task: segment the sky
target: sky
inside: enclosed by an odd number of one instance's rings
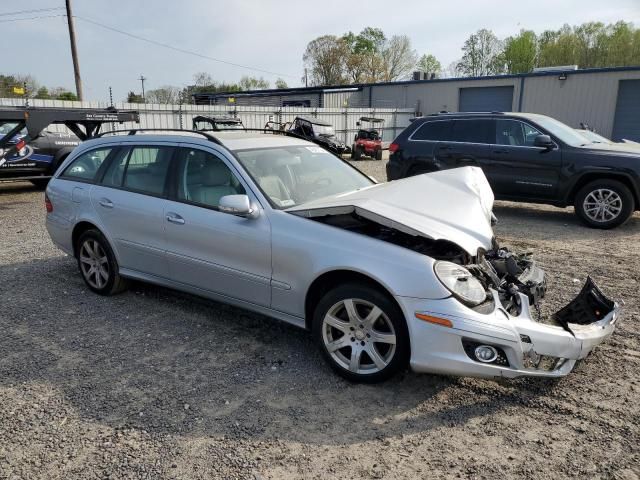
[[[168,85],[183,86],[191,84],[195,72],[209,72],[216,81],[234,82],[244,75],[261,76],[273,83],[280,76],[290,87],[301,86],[303,67],[302,57],[308,41],[325,34],[340,35],[349,31],[358,32],[367,26],[382,28],[387,36],[406,34],[419,54],[433,53],[445,67],[461,57],[461,48],[468,36],[481,28],[491,29],[500,39],[515,34],[523,27],[537,32],[590,21],[613,22],[623,20],[640,25],[640,0],[547,0],[525,1],[503,0],[448,0],[444,1],[412,0],[385,1],[313,0],[302,1],[274,0],[73,0],[80,65],[86,100],[108,100],[108,87],[112,86],[115,102],[124,100],[129,90],[140,92],[140,75],[146,76],[146,90]],[[23,0],[19,2],[3,1],[0,10],[0,27],[4,38],[0,74],[32,74],[42,84],[51,87],[63,86],[74,92],[74,81],[66,18],[62,16],[19,21],[7,21],[19,18],[65,14],[63,10],[52,10],[9,16],[3,14],[18,11],[64,7],[64,0]],[[253,68],[257,70],[230,65],[150,44],[89,22],[95,22],[135,35],[210,57]]]

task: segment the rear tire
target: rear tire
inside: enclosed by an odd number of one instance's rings
[[[408,330],[403,313],[389,295],[369,286],[360,284],[343,284],[329,291],[319,302],[314,311],[312,329],[314,337],[323,355],[333,370],[348,380],[363,383],[377,383],[388,379],[407,367],[410,354],[410,343]]]
[[[576,214],[584,224],[592,228],[609,229],[622,225],[628,220],[634,211],[635,205],[633,195],[628,187],[620,181],[611,179],[594,180],[582,187],[576,195],[574,205]]]
[[[76,247],[78,267],[82,277],[89,289],[98,294],[108,296],[119,293],[127,289],[128,285],[128,281],[120,276],[119,269],[115,256],[108,242],[102,233],[95,229],[90,229],[83,233],[79,238]]]
[[[356,160],[360,160],[362,156],[362,149],[357,145],[354,146],[353,155],[353,159]]]
[[[382,160],[382,156],[383,152],[382,149],[378,149],[375,153],[375,159],[378,160]]]

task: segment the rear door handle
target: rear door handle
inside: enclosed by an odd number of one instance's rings
[[[177,214],[172,212],[169,212],[166,216],[167,221],[168,221],[175,224],[181,225],[185,224],[185,222],[184,218]]]
[[[99,201],[99,203],[102,207],[107,208],[113,208],[114,206],[113,202],[106,198],[101,198]]]

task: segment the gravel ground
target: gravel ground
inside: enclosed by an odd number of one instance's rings
[[[625,302],[624,317],[613,337],[559,382],[521,380],[504,382],[408,374],[376,387],[350,384],[332,374],[304,332],[256,314],[149,285],[137,284],[124,294],[106,299],[87,292],[73,262],[52,246],[44,227],[43,194],[24,184],[0,185],[0,479],[211,478],[508,478],[555,479],[571,477],[633,479],[640,477],[640,320],[638,290],[640,286],[640,214],[615,231],[593,231],[580,226],[570,211],[551,207],[499,202],[497,234],[501,243],[534,251],[548,273],[549,292],[544,309],[548,314],[570,300],[590,272],[608,295]],[[357,166],[383,181],[384,162],[360,161]]]

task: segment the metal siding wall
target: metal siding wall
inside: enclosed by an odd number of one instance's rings
[[[520,82],[518,78],[509,79],[472,80],[448,81],[444,82],[432,81],[404,85],[374,86],[372,96],[374,106],[386,107],[413,108],[425,115],[442,111],[459,111],[459,88],[513,86],[513,97],[512,110],[517,111]]]
[[[513,110],[514,90],[513,86],[500,86],[498,87],[484,86],[482,87],[465,87],[459,89],[459,104],[458,109],[465,112],[504,111],[508,111]]]
[[[630,79],[640,79],[640,71],[623,71],[573,75],[569,74],[567,80],[559,80],[557,76],[529,77],[525,82],[523,104],[522,111],[549,115],[573,127],[579,127],[580,122],[587,123],[603,136],[610,138],[612,134],[618,91],[619,80]]]

